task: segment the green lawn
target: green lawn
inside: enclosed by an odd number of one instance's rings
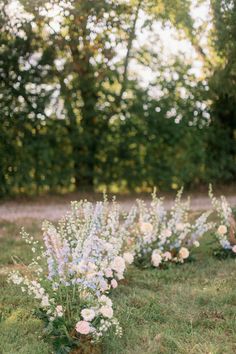
[[[210,354],[230,354],[236,353],[236,259],[219,260],[212,257],[211,252],[212,247],[211,240],[205,239],[200,248],[196,249],[194,262],[178,266],[174,266],[166,270],[139,270],[134,267],[128,272],[125,283],[120,285],[113,293],[113,300],[116,314],[123,328],[123,335],[122,339],[108,338],[102,344],[102,354],[149,354],[153,353],[174,354],[180,353],[187,354],[195,353]],[[1,284],[0,353],[5,354],[39,354],[53,353],[51,343],[46,341],[43,337],[43,323],[33,316],[32,301],[20,292],[19,288],[6,284],[7,271],[14,268],[13,255],[20,257],[27,264],[30,259],[29,247],[19,238],[20,226],[25,225],[26,230],[34,234],[40,235],[40,223],[26,220],[16,223],[0,222],[0,248],[1,252],[0,263]]]

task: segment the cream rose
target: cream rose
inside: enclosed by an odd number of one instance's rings
[[[179,231],[183,231],[185,227],[185,224],[181,223],[177,223],[176,226],[176,230]]]
[[[151,260],[154,267],[159,267],[160,263],[161,263],[162,259],[161,255],[159,254],[157,250],[154,250],[151,257]]]
[[[153,231],[153,227],[152,224],[151,224],[147,222],[141,222],[140,224],[140,228],[141,232],[145,234],[150,233]]]
[[[92,330],[90,326],[89,322],[85,321],[81,321],[77,322],[77,323],[75,328],[78,333],[83,334],[85,335],[90,333]]]
[[[111,264],[111,269],[115,270],[118,273],[123,273],[125,269],[125,260],[120,256],[116,256],[118,257],[115,257]]]
[[[183,247],[179,250],[179,255],[180,259],[187,259],[189,256],[189,252],[187,248]]]
[[[172,234],[171,230],[169,229],[164,229],[161,234],[162,234],[163,237],[167,238],[171,236]]]
[[[111,318],[113,317],[113,311],[112,307],[108,306],[103,306],[100,308],[100,312],[104,317]]]
[[[132,264],[134,260],[134,258],[133,254],[129,252],[125,252],[123,255],[123,257],[126,263],[128,264]]]
[[[227,227],[224,225],[220,225],[217,230],[217,233],[220,235],[225,235],[227,232]]]
[[[109,299],[106,295],[102,295],[99,300],[100,300],[100,303],[107,306],[111,307],[112,306],[112,302],[110,298]]]

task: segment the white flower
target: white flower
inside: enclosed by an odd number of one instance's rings
[[[42,299],[41,305],[44,307],[48,307],[50,305],[49,301],[48,296],[43,296]]]
[[[189,256],[189,252],[187,248],[183,247],[179,250],[179,255],[180,259],[187,259]]]
[[[176,230],[179,231],[183,231],[185,227],[185,224],[181,223],[177,223],[176,226]]]
[[[104,247],[107,252],[109,252],[113,249],[113,245],[112,244],[107,242]]]
[[[106,295],[102,295],[99,300],[101,304],[102,302],[102,304],[110,307],[112,306],[112,302],[110,298],[109,299]]]
[[[117,281],[114,279],[113,280],[112,278],[111,283],[112,288],[116,288],[118,285]]]
[[[162,255],[165,261],[171,260],[172,258],[172,257],[171,253],[167,251],[168,252],[163,253],[163,255]]]
[[[154,267],[159,267],[160,264],[162,260],[162,258],[158,251],[159,250],[154,250],[151,257],[151,260]]]
[[[123,255],[123,257],[126,263],[128,264],[132,264],[134,260],[134,258],[133,254],[129,252],[125,252]]]
[[[236,253],[236,245],[232,247],[232,251],[235,253]]]
[[[146,234],[147,233],[151,233],[153,231],[153,227],[152,224],[151,224],[147,222],[141,222],[140,224],[140,228],[141,232]]]
[[[56,313],[58,317],[62,317],[63,315],[63,307],[61,305],[57,305],[59,306],[56,306]]]
[[[200,245],[199,241],[194,241],[193,244],[195,247],[199,247]]]
[[[115,257],[111,264],[111,268],[117,272],[118,273],[123,273],[125,269],[125,262],[123,258],[119,256],[118,256],[116,257]]]
[[[161,234],[162,234],[163,237],[167,238],[171,236],[172,234],[171,230],[169,229],[164,229]]]
[[[104,317],[111,318],[113,317],[113,311],[112,307],[108,306],[103,306],[100,308],[100,312]]]
[[[219,235],[223,235],[227,233],[227,227],[224,225],[220,225],[218,228],[217,232]]]
[[[85,308],[87,309],[83,309],[81,312],[81,314],[84,320],[87,321],[92,321],[94,319],[95,315],[95,311],[92,309],[91,309]]]
[[[109,278],[111,278],[113,275],[113,273],[111,269],[109,268],[104,270],[106,271],[104,272],[106,277]]]

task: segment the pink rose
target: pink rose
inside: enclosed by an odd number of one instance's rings
[[[91,331],[90,325],[89,322],[85,321],[79,321],[78,323],[77,321],[76,328],[75,326],[77,332],[81,334],[84,334],[85,335],[90,333]]]

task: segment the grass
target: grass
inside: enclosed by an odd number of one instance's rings
[[[200,247],[195,252],[195,261],[179,266],[173,266],[165,270],[139,270],[134,267],[129,270],[125,282],[118,287],[112,295],[116,314],[120,321],[123,328],[123,337],[119,339],[110,337],[102,343],[102,354],[199,354],[230,354],[236,353],[236,259],[221,260],[213,258],[211,242],[206,238]],[[19,256],[26,265],[30,260],[30,249],[20,239],[19,234],[20,226],[25,225],[26,230],[40,236],[40,222],[26,220],[16,223],[0,222],[0,247],[1,251],[0,262],[1,288],[0,343],[0,354],[44,354],[54,353],[51,344],[43,336],[43,323],[34,316],[33,311],[32,301],[20,292],[18,288],[6,283],[7,272],[15,267],[12,255]]]

